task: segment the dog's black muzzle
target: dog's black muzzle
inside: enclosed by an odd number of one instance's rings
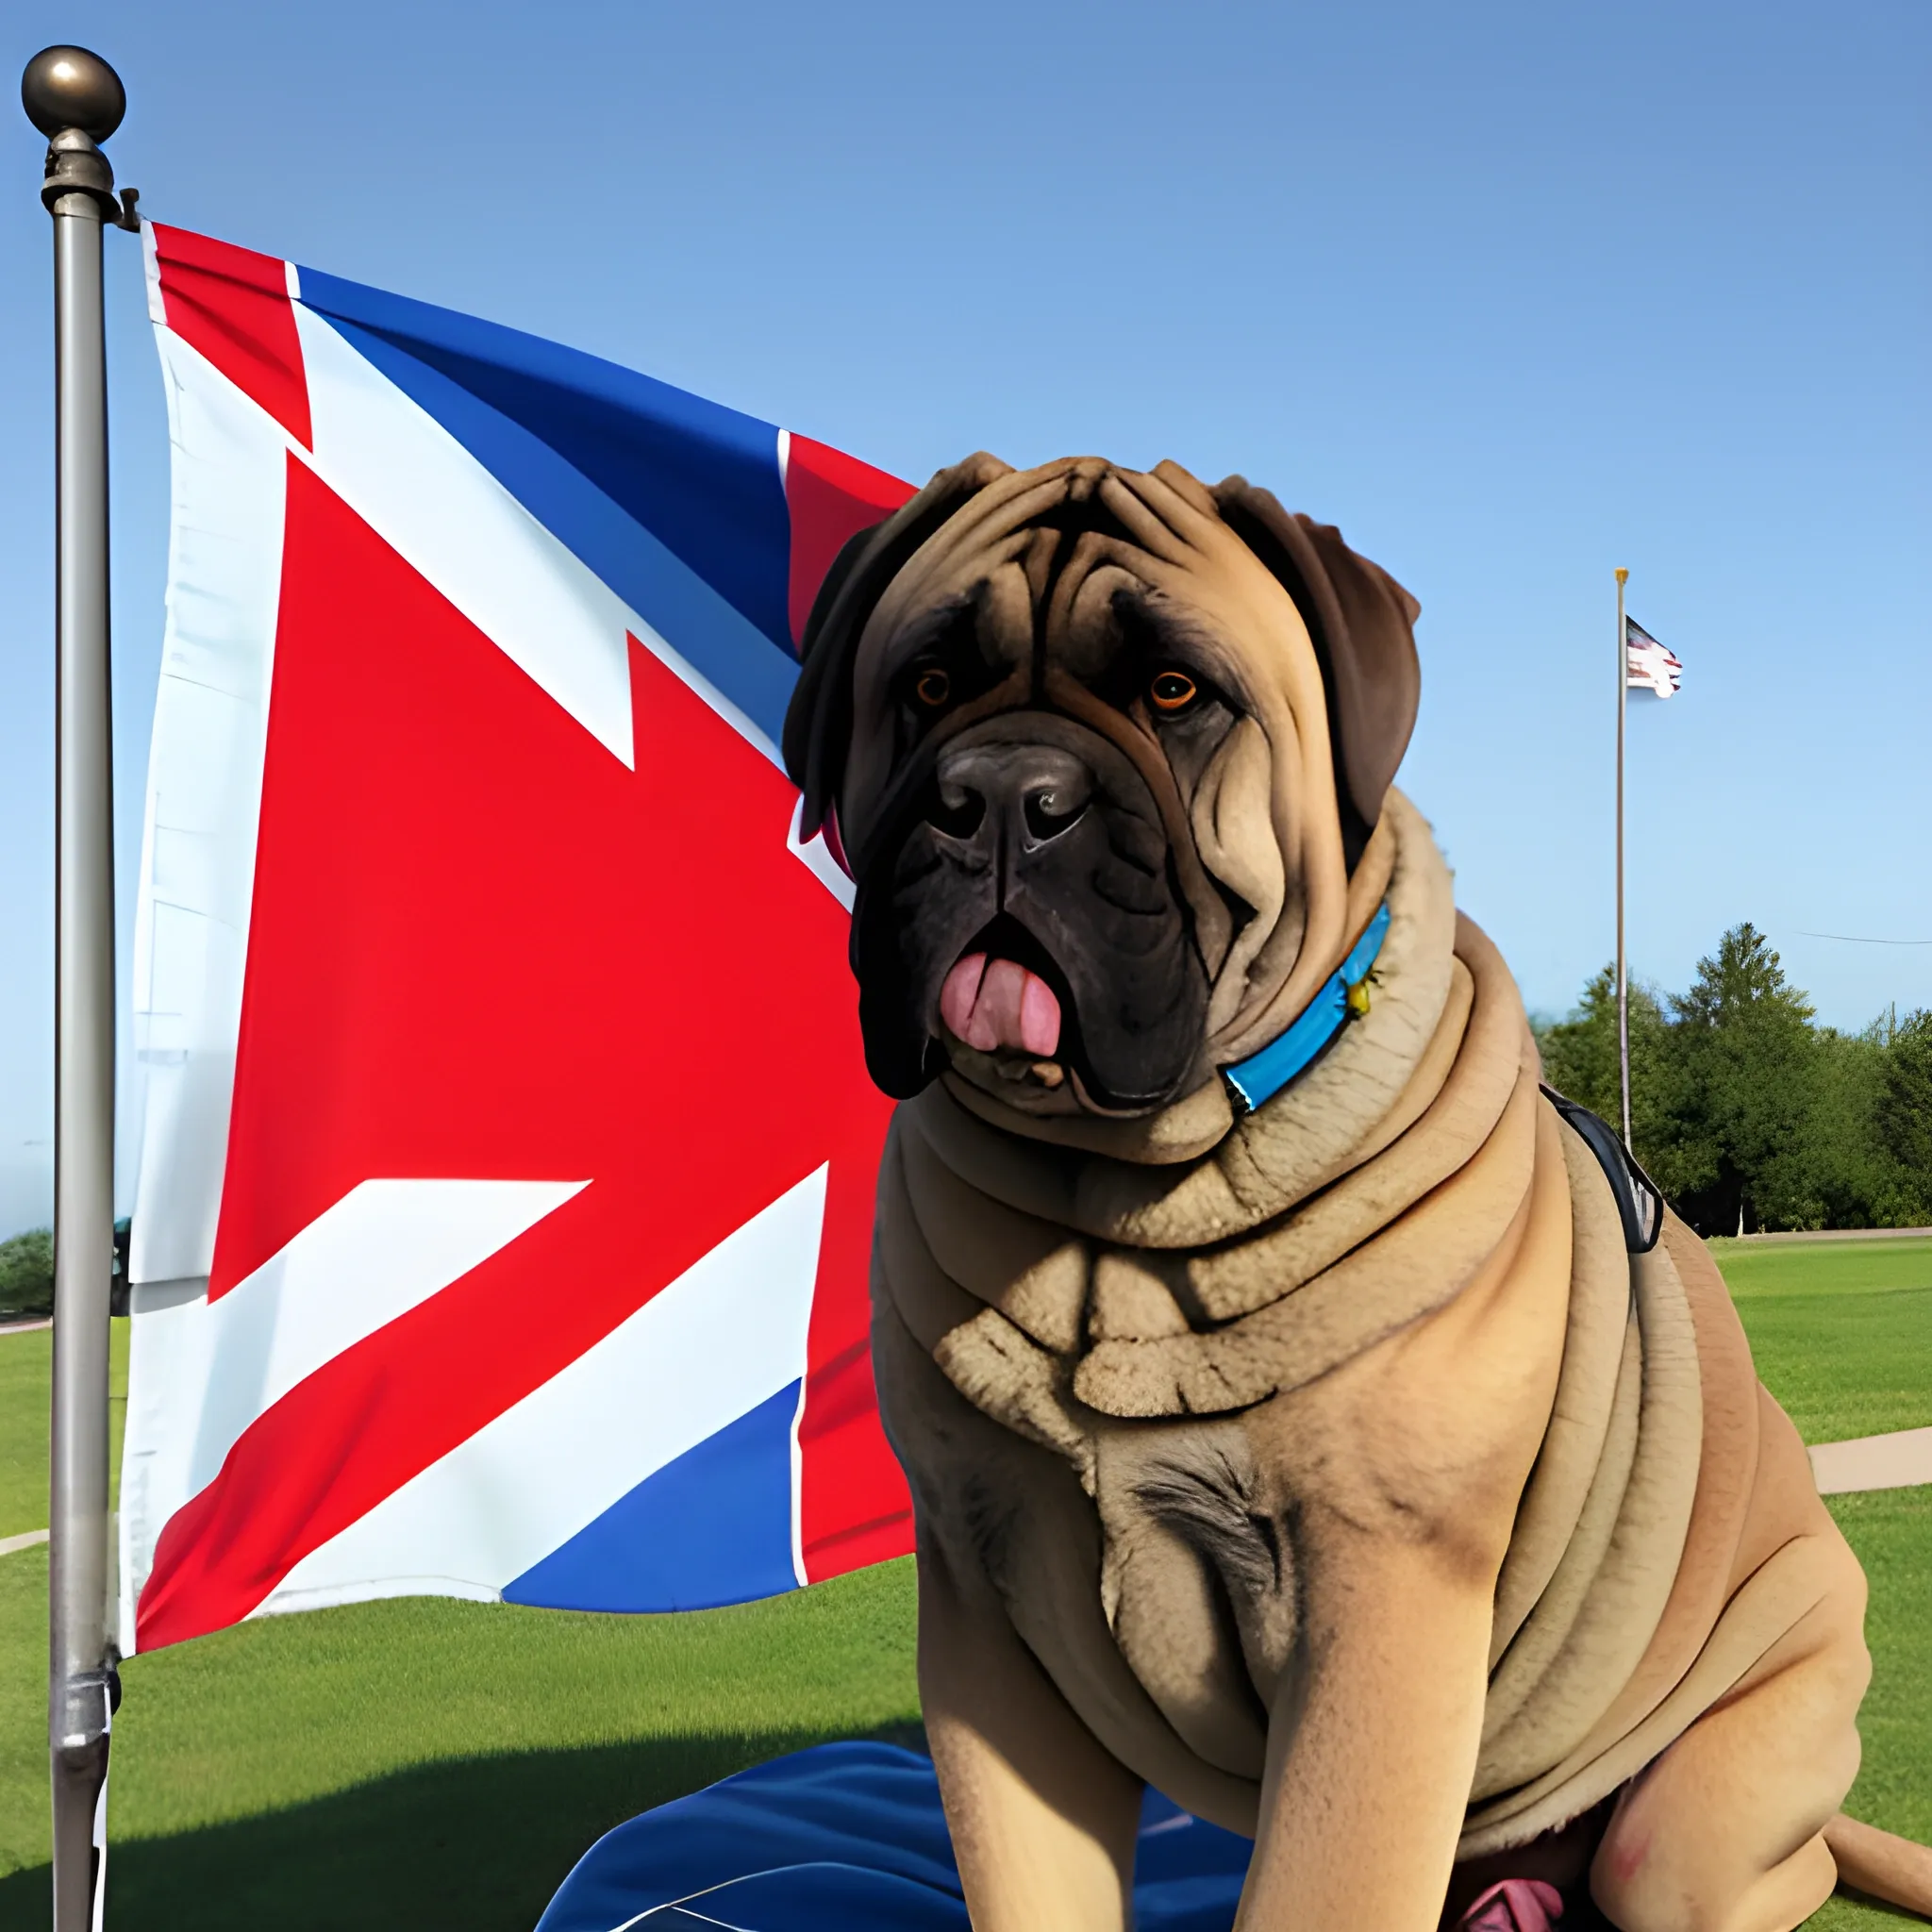
[[[868,1066],[877,1086],[896,1098],[915,1094],[943,1065],[938,999],[946,975],[960,957],[976,950],[1026,966],[1052,987],[1061,1005],[1062,1029],[1057,1058],[1072,1066],[1096,1103],[1122,1111],[1151,1110],[1178,1095],[1195,1072],[1202,1047],[1208,985],[1174,876],[1169,840],[1150,788],[1124,753],[1097,731],[1057,713],[1023,709],[988,717],[944,743],[868,848],[856,903],[852,947]]]

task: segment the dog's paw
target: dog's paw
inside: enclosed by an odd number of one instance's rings
[[[1556,1888],[1539,1879],[1506,1879],[1482,1891],[1457,1922],[1457,1932],[1547,1932],[1563,1915],[1563,1902]]]

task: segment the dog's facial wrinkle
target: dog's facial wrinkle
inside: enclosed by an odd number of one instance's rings
[[[1046,704],[1045,673],[1052,648],[1050,626],[1057,587],[1079,550],[1081,538],[1091,533],[1129,541],[1127,531],[1093,491],[1096,478],[1071,471],[1067,478],[1067,494],[1061,506],[1037,519],[1040,530],[1052,532],[1055,539],[1043,572],[1033,582],[1033,678],[1031,702],[1037,706]]]

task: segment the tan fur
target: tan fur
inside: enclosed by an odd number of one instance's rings
[[[1456,908],[1447,870],[1416,809],[1391,790],[1352,874],[1341,866],[1328,736],[1310,637],[1293,603],[1216,514],[1216,498],[1171,464],[1141,477],[1085,459],[1022,474],[979,458],[971,494],[878,597],[855,657],[854,744],[840,811],[860,839],[890,777],[877,722],[907,613],[967,588],[1021,616],[1048,585],[1041,506],[1092,491],[1133,537],[1082,536],[1050,588],[1048,695],[1082,718],[1098,704],[1069,674],[1128,579],[1195,608],[1247,714],[1189,790],[1149,766],[1191,904],[1197,866],[1257,910],[1246,926],[1204,928],[1213,1058],[1223,1065],[1273,1037],[1335,966],[1385,896],[1391,915],[1363,1016],[1301,1078],[1242,1120],[1213,1079],[1147,1119],[1106,1118],[955,1044],[952,1072],[896,1113],[881,1175],[874,1266],[874,1356],[885,1419],[914,1491],[920,1539],[922,1687],[969,1905],[979,1928],[1124,1926],[1139,1782],[1257,1840],[1240,1926],[1428,1932],[1457,1860],[1493,1859],[1614,1800],[1590,1883],[1623,1932],[1780,1932],[1831,1890],[1835,1846],[1882,1875],[1887,1857],[1833,1817],[1856,1768],[1863,1578],[1815,1491],[1796,1432],[1759,1388],[1724,1286],[1702,1245],[1673,1218],[1650,1253],[1632,1256],[1603,1169],[1543,1096],[1518,991],[1494,947]]]
[[[1442,1853],[1471,1857],[1522,1842],[1606,1799],[1753,1674],[1790,1631],[1823,1615],[1833,1654],[1857,1652],[1857,1621],[1828,1612],[1849,1557],[1796,1460],[1759,1455],[1760,1397],[1720,1280],[1677,1224],[1651,1255],[1629,1257],[1603,1169],[1538,1095],[1514,987],[1481,934],[1464,919],[1430,1029],[1410,1019],[1404,1042],[1343,1040],[1386,1062],[1375,1122],[1290,1090],[1302,1120],[1292,1164],[1267,1108],[1191,1167],[1120,1174],[1104,1156],[1010,1140],[935,1089],[894,1120],[879,1212],[881,1384],[892,1435],[919,1487],[924,1560],[971,1578],[1107,1756],[1235,1830],[1260,1825],[1280,1698],[1306,1696],[1310,1620],[1332,1614],[1313,1584],[1328,1545],[1386,1558],[1439,1609],[1470,1599],[1465,1792]],[[936,1413],[961,1400],[1008,1438],[998,1457],[931,1441]],[[1307,1925],[1293,1880],[1257,1880],[1250,1918]],[[1433,848],[1394,866],[1397,919],[1431,890]],[[959,1392],[948,1403],[923,1373],[914,1391],[895,1330]],[[1196,1214],[1218,1233],[1244,1224],[1257,1233],[1182,1247]],[[1361,1134],[1365,1160],[1321,1153],[1328,1134]],[[1044,1924],[988,1907],[987,1924]],[[1279,1525],[1274,1550],[1256,1539],[1254,1520]],[[1399,840],[1428,836],[1397,807]]]
[[[1312,1578],[1332,1546],[1373,1569],[1385,1560],[1437,1610],[1416,1654],[1435,1656],[1455,1601],[1471,1601],[1466,1701],[1442,1721],[1465,1739],[1464,1799],[1440,1856],[1475,1857],[1524,1841],[1606,1799],[1741,1686],[1792,1630],[1823,1616],[1834,1653],[1858,1650],[1830,1581],[1850,1560],[1795,1457],[1767,1458],[1748,1355],[1703,1248],[1675,1225],[1651,1255],[1632,1257],[1597,1161],[1537,1095],[1519,1002],[1494,950],[1466,920],[1449,933],[1431,912],[1440,865],[1419,819],[1396,802],[1395,919],[1430,937],[1399,963],[1441,991],[1396,1011],[1402,1026],[1341,1043],[1379,1070],[1374,1108],[1291,1088],[1299,1128],[1291,1138],[1263,1108],[1194,1162],[1138,1166],[1004,1132],[943,1087],[900,1111],[882,1184],[878,1244],[881,1384],[895,1441],[919,1485],[925,1560],[969,1577],[1108,1757],[1235,1829],[1257,1830],[1278,1778],[1269,1762],[1281,1698],[1308,1697],[1309,1620],[1331,1614]],[[938,1391],[908,1388],[887,1323],[1008,1441],[997,1459],[930,1441]],[[1249,1914],[1304,1912],[1265,1837]],[[1067,1472],[1058,1504],[1031,1455]],[[1850,1723],[1827,1697],[1821,1722]],[[1051,1584],[1035,1559],[1054,1546]]]

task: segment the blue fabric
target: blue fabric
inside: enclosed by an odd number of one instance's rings
[[[672,1611],[713,1607],[779,1594],[796,1588],[791,1536],[791,1429],[801,1387],[795,1382],[652,1474],[576,1534],[503,1589],[503,1600],[525,1605],[616,1612]]]
[[[879,1742],[829,1743],[774,1760],[635,1818],[599,1839],[575,1868],[542,1916],[537,1932],[611,1932],[639,1924],[674,1932],[724,1925],[741,1932],[970,1932],[932,1764],[913,1752]],[[1134,1892],[1137,1932],[1230,1932],[1251,1850],[1250,1841],[1193,1818],[1151,1790],[1143,1803]]]

